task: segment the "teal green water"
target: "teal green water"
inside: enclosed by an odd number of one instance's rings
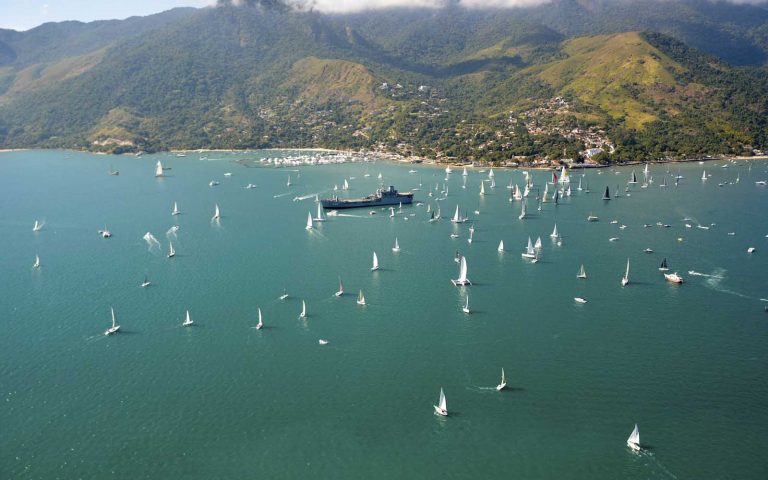
[[[768,162],[671,165],[671,173],[685,176],[679,187],[658,188],[667,165],[651,167],[656,185],[607,202],[600,200],[602,189],[626,183],[632,168],[587,172],[591,194],[575,191],[559,205],[529,203],[530,219],[518,220],[520,203],[508,201],[508,180],[523,184],[522,172],[495,170],[498,187],[479,197],[480,172],[472,171],[463,190],[460,171],[450,176],[442,213],[451,216],[457,203],[475,219],[474,243],[467,244],[469,224],[427,223],[426,205],[406,207],[400,216],[349,210],[308,232],[304,228],[308,211],[316,212],[315,199],[292,200],[319,192],[322,196],[352,175],[350,195],[366,195],[377,188],[377,173],[402,190],[423,184],[416,201],[436,201],[426,191],[445,180],[441,169],[383,163],[300,167],[300,176],[285,169],[244,167],[233,160],[258,158],[266,154],[209,154],[211,161],[170,156],[108,157],[57,151],[0,153],[0,393],[0,477],[11,479],[94,478],[406,478],[765,479],[768,473],[764,449],[768,428],[768,315],[763,311],[768,295],[768,189],[754,184],[768,177]],[[467,257],[472,287],[454,288],[456,249]],[[544,242],[540,263],[531,264],[520,257],[529,235]],[[687,280],[680,286],[666,283],[657,268],[663,256]],[[637,422],[646,452],[633,455],[624,444]],[[442,386],[452,415],[443,419],[432,414]],[[167,229],[177,223],[176,259],[166,259]],[[113,305],[123,331],[105,338]],[[154,164],[159,157],[170,167],[167,178],[153,179]],[[509,390],[495,392],[502,366],[507,372]],[[149,230],[163,245],[152,250],[141,237]],[[257,306],[262,308],[267,329],[255,331]],[[189,329],[179,326],[188,308],[197,324]],[[629,256],[631,285],[618,284]],[[372,251],[378,252],[382,270],[370,272]],[[560,247],[549,238],[555,222],[563,238]],[[472,315],[461,313],[465,293],[469,291]],[[218,225],[209,221],[218,202],[223,217]],[[307,301],[309,319],[299,320],[301,298]],[[585,263],[589,279],[575,279],[579,264]],[[368,306],[355,305],[357,290],[364,290]],[[104,240],[96,232],[106,225],[115,236]],[[348,293],[334,298],[340,275]],[[42,232],[31,232],[35,219],[46,220]],[[175,200],[184,214],[169,215]],[[120,169],[120,177],[107,176],[110,166]],[[403,251],[390,251],[396,235]],[[534,171],[537,186],[548,174]],[[146,274],[154,285],[138,287]],[[30,268],[38,253],[43,267]],[[297,184],[285,187],[289,172]],[[291,298],[278,300],[285,286]],[[702,168],[713,176],[701,182]],[[601,221],[586,223],[590,212]],[[507,251],[496,252],[501,239]]]

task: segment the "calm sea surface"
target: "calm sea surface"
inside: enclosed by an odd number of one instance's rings
[[[439,168],[377,162],[288,169],[245,167],[273,152],[176,156],[110,157],[59,151],[0,153],[0,477],[4,479],[489,478],[556,479],[768,479],[768,379],[768,189],[754,183],[768,178],[768,161],[651,166],[652,186],[624,191],[633,167],[587,172],[582,181],[592,193],[575,190],[582,172],[572,172],[572,196],[538,210],[534,192],[528,200],[529,219],[519,220],[520,201],[509,202],[509,181],[524,186],[523,171],[495,169],[496,188],[478,195],[484,172],[447,175]],[[307,212],[316,213],[314,195],[327,196],[351,176],[349,196],[365,196],[378,188],[377,174],[401,190],[416,188],[417,202],[391,219],[388,211],[349,210],[306,232]],[[471,287],[454,288],[456,250],[467,257]],[[539,263],[533,264],[520,257],[529,236],[544,242]],[[475,222],[474,242],[468,243],[470,223],[455,225],[447,221],[458,204]],[[686,279],[683,285],[667,284],[658,268],[663,257]],[[632,454],[624,442],[637,422],[645,452]],[[443,419],[432,414],[442,386],[451,416]],[[442,206],[443,221],[428,224],[427,204]],[[123,330],[106,338],[112,305]],[[622,197],[602,202],[602,190],[618,186]],[[166,178],[153,178],[158,158],[169,168]],[[507,373],[508,390],[496,392],[502,366]],[[532,172],[536,186],[542,189],[549,173]],[[631,285],[619,286],[628,257]],[[259,306],[264,314],[265,329],[254,330]],[[196,323],[190,328],[180,326],[187,309]],[[376,251],[382,268],[370,272],[372,252]],[[562,237],[560,246],[550,238],[555,222]],[[358,290],[364,291],[368,306],[355,305]],[[298,319],[302,299],[307,303],[308,319]],[[221,208],[221,222],[211,222],[215,204]],[[334,298],[340,276],[347,293]],[[97,232],[106,226],[114,236],[104,240]],[[165,258],[172,238],[177,257]],[[575,278],[583,262],[589,279]],[[32,232],[34,220],[45,221],[42,231]],[[460,311],[469,293],[471,314]],[[175,200],[183,214],[170,215]],[[403,250],[391,252],[396,236]],[[146,274],[152,286],[139,288]],[[158,243],[142,239],[150,231]],[[37,254],[43,266],[31,268]]]

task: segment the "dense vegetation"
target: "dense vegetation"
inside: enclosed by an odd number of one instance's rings
[[[350,15],[329,15],[278,8],[239,8],[177,9],[160,15],[117,22],[48,24],[23,33],[0,30],[0,148],[36,146],[82,148],[116,152],[178,148],[232,148],[305,147],[372,148],[440,158],[470,158],[499,161],[519,157],[577,158],[593,141],[605,142],[599,161],[720,153],[744,153],[768,148],[768,69],[759,66],[768,54],[766,42],[767,11],[758,7],[667,1],[678,19],[660,21],[658,30],[678,37],[650,31],[574,37],[589,30],[606,33],[647,26],[660,18],[635,6],[641,3],[596,5],[561,0],[552,5],[522,10],[398,10]],[[708,55],[678,40],[693,36],[691,43],[707,49],[707,38],[722,38]],[[724,55],[736,64],[756,66],[733,67],[712,54]],[[730,43],[743,41],[742,48],[728,51]],[[719,29],[713,26],[718,15],[725,20]]]

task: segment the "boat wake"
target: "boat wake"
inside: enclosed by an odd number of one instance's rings
[[[179,229],[179,226],[175,225],[174,224],[166,233],[166,237],[170,239],[176,239],[177,237],[177,233]]]
[[[643,450],[639,452],[634,452],[639,459],[647,461],[644,466],[651,469],[653,474],[650,478],[664,477],[677,480],[675,479],[679,478],[658,461],[653,453],[646,450]]]
[[[284,192],[284,193],[273,195],[273,198],[280,198],[291,194],[291,192]]]
[[[752,298],[747,295],[725,288],[721,284],[725,277],[726,269],[717,269],[712,275],[702,274],[698,275],[707,277],[704,283],[705,286],[719,292],[734,295],[743,298],[748,299]],[[698,271],[693,273],[699,273]]]
[[[315,198],[320,193],[314,193],[306,195],[294,197],[294,201],[301,201],[306,200],[311,198]]]
[[[144,236],[142,238],[147,242],[148,246],[148,250],[151,251],[156,249],[159,250],[160,246],[160,242],[153,236],[151,232],[146,232]]]
[[[347,214],[341,213],[337,213],[337,214],[333,216],[342,217],[361,218],[370,218],[370,216],[362,215]]]

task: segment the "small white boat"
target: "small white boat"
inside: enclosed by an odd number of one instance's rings
[[[557,230],[557,226],[555,223],[554,229],[550,236],[551,238],[556,239],[560,236],[559,235]]]
[[[111,307],[112,324],[104,333],[105,336],[111,335],[117,333],[120,329],[120,325],[116,324],[116,319],[115,315],[114,308]]]
[[[437,415],[443,416],[447,416],[448,414],[446,398],[444,394],[443,390],[441,387],[438,405],[433,406]]]
[[[576,303],[583,304],[587,303],[587,300],[581,297],[574,297],[574,300]]]
[[[468,284],[471,285],[471,283],[467,277],[467,266],[466,257],[462,256],[460,261],[459,274],[459,278],[450,280],[456,286],[464,286]]]
[[[175,251],[173,247],[172,242],[169,241],[169,250],[167,256],[167,258],[171,258],[175,256]]]
[[[260,330],[263,328],[263,324],[262,313],[260,308],[258,308],[258,322],[256,326],[255,325],[255,329]]]
[[[214,187],[220,185],[220,182],[213,180],[209,182],[209,187]]]
[[[628,259],[625,273],[621,280],[621,285],[624,286],[628,284],[629,282],[629,268],[630,264],[629,261],[629,257]]]
[[[33,232],[37,232],[41,230],[42,229],[44,224],[39,222],[36,219],[33,228]]]
[[[641,450],[640,442],[640,438],[639,429],[636,423],[632,432],[627,440],[627,444],[632,450],[637,451]]]
[[[307,221],[305,229],[308,231],[313,229],[313,220],[311,216],[311,212],[309,213],[308,214]]]
[[[173,216],[176,216],[180,214],[180,211],[178,207],[177,202],[174,202],[172,213]]]
[[[344,287],[341,278],[339,278],[339,287],[338,291],[336,291],[334,295],[337,297],[341,297],[344,293]]]
[[[41,264],[40,258],[37,254],[35,257],[35,262],[34,262],[32,267],[36,269],[36,268],[40,268]]]
[[[182,324],[182,326],[190,326],[194,324],[193,320],[191,318],[188,310],[187,309],[185,319]]]
[[[103,230],[99,230],[98,232],[102,237],[103,238],[110,238],[112,235],[111,231],[108,230],[105,225],[105,227]]]
[[[285,289],[284,288],[283,293],[279,298],[280,300],[284,300],[288,298],[287,290]]]
[[[664,274],[665,279],[669,282],[678,284],[682,284],[683,282],[683,278],[676,273],[678,272],[673,272],[675,273]]]
[[[587,276],[584,265],[582,263],[577,274],[577,278],[581,279],[585,279],[588,277]]]
[[[615,242],[619,240],[619,237],[612,237],[610,238],[609,239],[610,242]]]
[[[300,313],[299,318],[305,318],[307,317],[307,313],[306,304],[304,300],[302,300],[302,309]]]
[[[501,240],[498,245],[497,250],[499,252],[503,252],[504,250],[504,244],[503,240]]]
[[[531,259],[536,258],[536,251],[533,245],[530,236],[528,239],[528,243],[526,249],[521,255],[524,258],[529,258]]]
[[[591,214],[587,217],[587,221],[591,222],[595,222],[599,220],[599,217],[592,214]]]
[[[140,286],[143,288],[145,288],[151,285],[151,283],[148,279],[146,275],[143,282],[142,282]]]
[[[400,252],[400,248],[397,237],[396,236],[394,247],[393,245],[392,251],[395,252],[395,253]]]
[[[654,250],[650,248],[646,248],[645,250],[644,248],[644,253],[654,253]]]
[[[466,314],[470,314],[469,301],[469,296],[467,295],[466,299],[465,304],[462,309],[462,311]]]
[[[320,344],[318,345],[326,345],[330,342],[328,340],[324,339],[319,339],[318,343]]]
[[[756,250],[756,248],[754,247],[750,247],[747,249],[747,253],[754,253]]]
[[[379,264],[377,255],[375,251],[373,253],[372,260],[372,264],[371,271],[375,271],[379,269]]]
[[[359,293],[356,303],[363,306],[366,305],[366,301],[364,296],[362,290],[360,290]]]
[[[162,177],[164,176],[162,163],[158,160],[157,164],[156,162],[155,177]]]
[[[215,204],[215,209],[214,214],[212,218],[213,221],[218,220],[221,218],[220,211],[218,204]]]
[[[484,180],[481,180],[480,195],[485,195],[484,182]]]
[[[500,391],[507,387],[505,386],[507,385],[505,375],[504,369],[502,367],[501,372],[501,382],[496,387],[496,391]]]

